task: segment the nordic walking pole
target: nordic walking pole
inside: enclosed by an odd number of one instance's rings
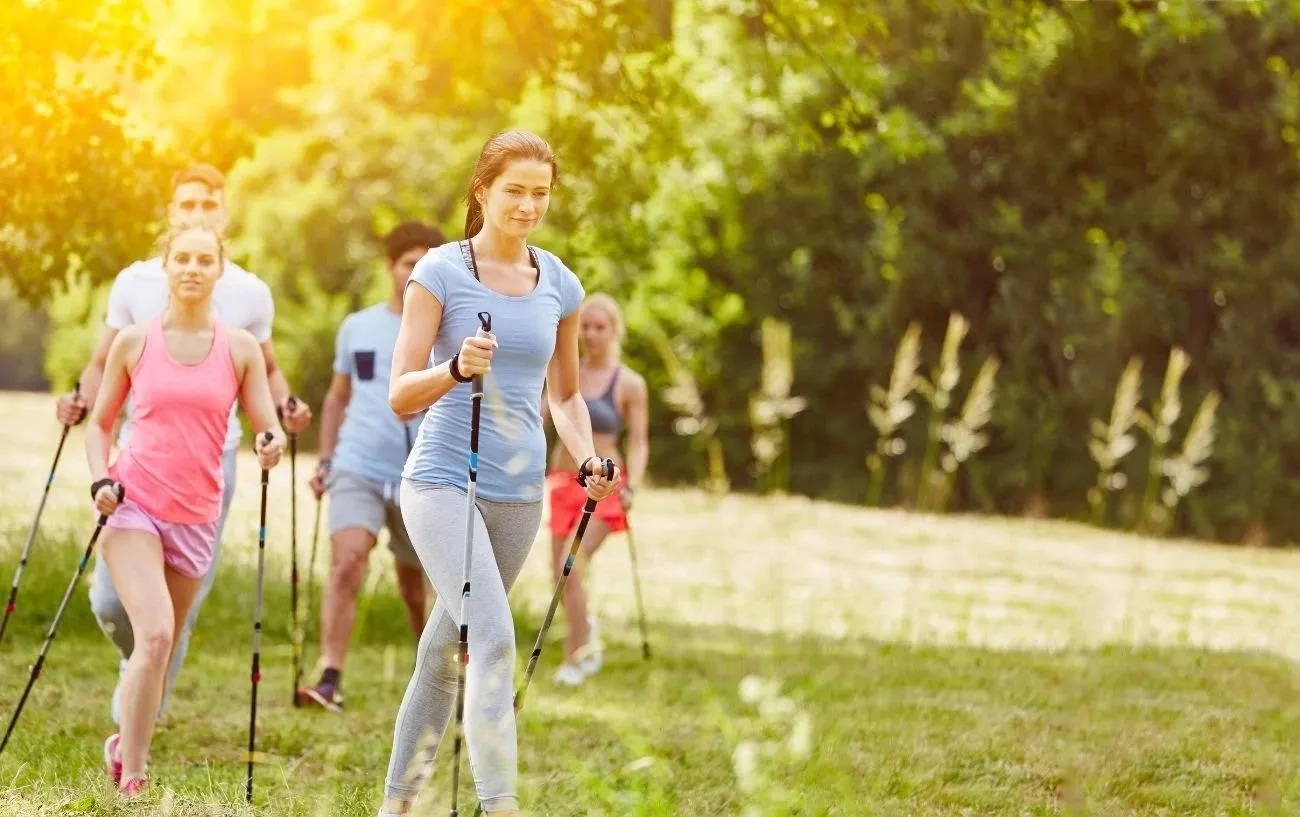
[[[314,587],[315,581],[314,565],[315,565],[319,537],[322,505],[322,500],[318,497],[316,504],[312,543],[310,551],[305,599],[308,621],[315,613]]]
[[[60,438],[49,474],[33,521],[21,553],[0,624],[0,641],[1,643],[10,618],[15,611],[20,581],[26,565],[49,493],[63,448],[71,426],[65,424]],[[79,397],[79,379],[74,387],[74,397]]]
[[[464,708],[468,657],[468,611],[471,589],[471,577],[478,461],[478,451],[481,405],[483,394],[483,377],[477,374],[471,378],[471,421],[470,450],[468,463],[466,536],[461,603],[459,614],[459,652],[457,664],[457,685],[450,817],[459,817],[458,803],[461,747],[464,739]],[[478,316],[484,334],[491,333],[491,315],[481,311]]]
[[[48,650],[54,639],[61,619],[91,556],[98,538],[107,520],[107,515],[101,514],[71,581],[56,612],[37,659],[33,666],[25,689],[20,698],[0,745],[0,754],[7,745],[30,693],[42,669]],[[113,483],[120,504],[125,498],[125,488],[119,483]]]
[[[251,683],[251,697],[246,787],[246,802],[251,803],[253,795],[253,776],[255,752],[255,738],[258,684],[261,678],[260,671],[260,649],[262,630],[262,621],[267,502],[269,470],[264,467],[261,471],[261,493],[260,520],[258,538],[258,561],[255,600],[252,655],[250,679]],[[264,435],[265,442],[270,443],[273,438],[272,432],[268,431]]]
[[[568,555],[549,608],[531,654],[523,682],[515,695],[513,707],[516,714],[522,709],[524,696],[541,654],[544,640],[561,598],[563,590],[581,547],[581,542],[586,530],[589,520],[597,505],[596,501],[588,497],[584,505],[581,517]],[[614,464],[611,459],[606,458],[601,465],[607,479],[613,479]],[[579,482],[585,485],[586,477],[590,475],[585,470],[585,461],[580,469]],[[481,800],[476,809],[474,817],[479,817],[483,814]]]
[[[515,696],[514,709],[516,713],[522,708],[524,696],[541,654],[545,638],[561,600],[564,587],[576,561],[588,523],[597,505],[596,500],[588,497],[584,505],[580,521],[545,618],[534,645],[522,684]],[[606,479],[613,480],[615,465],[611,459],[606,458],[601,465]],[[584,469],[588,463],[584,462],[579,474],[579,482],[585,486],[587,478],[593,475]]]
[[[642,638],[643,658],[648,661],[651,656],[651,652],[648,640],[647,627],[643,603],[636,550],[634,544],[632,528],[629,515],[626,529],[635,593],[637,604],[640,629]]]
[[[296,708],[301,705],[297,692],[302,676],[302,657],[303,635],[300,623],[300,611],[298,601],[299,574],[296,553],[297,528],[296,523],[296,498],[297,494],[296,471],[296,433],[288,433],[290,461],[291,547],[291,633],[293,660],[292,695],[292,705]],[[296,409],[297,399],[291,395],[286,402],[287,409],[291,412]]]

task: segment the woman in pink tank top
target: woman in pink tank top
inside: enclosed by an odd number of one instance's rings
[[[213,316],[211,295],[225,265],[220,235],[197,225],[168,233],[162,251],[170,294],[167,309],[146,326],[127,327],[113,340],[98,396],[86,433],[86,451],[93,481],[91,493],[98,511],[109,516],[102,539],[102,555],[129,618],[136,641],[122,683],[120,732],[105,743],[108,769],[124,795],[137,796],[147,785],[144,771],[176,634],[180,631],[213,556],[223,492],[222,455],[229,419],[236,401],[241,401],[257,434],[255,448],[263,469],[278,464],[285,436],[277,421],[261,349],[248,331],[230,331]],[[111,430],[129,393],[134,401],[132,433],[110,467]],[[115,488],[118,482],[126,489],[126,499],[119,505]],[[273,438],[267,443],[261,433],[270,430]]]

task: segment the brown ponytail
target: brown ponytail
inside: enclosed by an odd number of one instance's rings
[[[492,183],[512,162],[520,160],[533,160],[551,165],[553,184],[558,174],[558,166],[552,149],[542,138],[528,131],[510,130],[495,134],[484,146],[476,163],[468,188],[465,233],[467,240],[477,234],[484,226],[483,208],[476,195],[481,190],[485,191]]]
[[[482,207],[471,189],[468,201],[468,206],[465,224],[465,238],[470,238],[477,234],[482,228],[484,223],[484,219]]]

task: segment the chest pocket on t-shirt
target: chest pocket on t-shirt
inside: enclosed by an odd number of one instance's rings
[[[354,365],[358,379],[362,381],[370,381],[374,379],[375,375],[375,360],[376,354],[374,350],[358,350],[353,353],[354,357]]]

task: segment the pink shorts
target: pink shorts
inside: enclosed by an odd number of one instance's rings
[[[214,521],[205,523],[171,523],[157,520],[128,497],[107,520],[106,528],[147,531],[157,536],[161,541],[165,564],[185,576],[192,579],[204,577],[211,566],[217,540],[218,522]]]

